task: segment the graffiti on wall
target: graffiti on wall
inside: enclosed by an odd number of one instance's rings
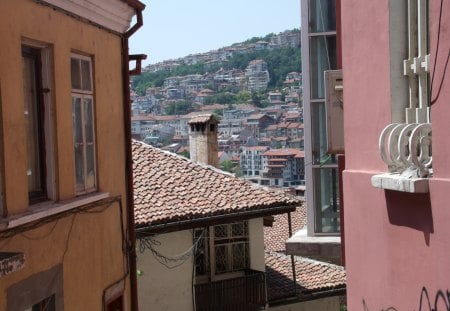
[[[430,295],[426,287],[423,287],[421,293],[419,303],[419,307],[417,311],[450,311],[450,294],[449,290],[444,291],[442,290],[437,291],[434,297]],[[371,311],[367,305],[365,300],[363,298],[362,302],[364,311]],[[379,310],[382,311],[400,311],[394,307],[387,307],[389,308]]]

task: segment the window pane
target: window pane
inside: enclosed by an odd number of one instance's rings
[[[316,212],[315,213],[315,231],[319,233],[337,233],[340,231],[339,204],[339,194],[338,173],[336,168],[313,168],[314,190],[314,199]]]
[[[209,231],[205,229],[206,230],[196,230],[194,234],[194,240],[196,241],[198,240],[196,249],[195,250],[195,261],[196,275],[206,275],[209,271],[208,244],[205,242],[207,241],[205,237],[209,235]]]
[[[217,238],[222,238],[227,237],[227,225],[219,225],[214,227],[214,237]]]
[[[81,144],[83,143],[82,122],[82,117],[81,98],[73,97],[72,96],[73,112],[73,123],[74,137],[74,141],[77,145],[77,143]]]
[[[241,270],[246,268],[246,244],[248,243],[237,243],[232,245],[232,256],[233,260],[232,264],[233,264],[232,270],[235,271]]]
[[[82,86],[82,90],[90,91],[92,90],[91,81],[91,70],[90,61],[85,60],[81,60],[81,68]]]
[[[90,143],[94,141],[93,111],[92,100],[91,98],[84,98],[83,100],[84,108],[84,112],[85,132],[85,137],[86,143]]]
[[[87,143],[86,148],[86,189],[91,189],[95,187],[95,159],[94,144],[92,143]]]
[[[227,254],[227,245],[218,245],[220,246],[215,246],[215,255],[216,273],[220,273],[227,272],[228,270],[229,262]]]
[[[314,33],[319,32],[336,31],[336,13],[335,0],[309,0],[309,18],[310,32]]]
[[[325,97],[324,88],[324,71],[336,69],[337,65],[336,60],[336,40],[335,36],[315,36],[310,38],[310,75],[311,83],[311,99],[321,99]]]
[[[234,223],[236,224],[232,224],[232,236],[234,237],[239,236],[243,236],[245,234],[244,229],[244,223]]]
[[[82,144],[75,143],[74,151],[75,153],[75,164],[76,190],[77,192],[81,192],[85,190],[84,169],[84,149]]]
[[[72,89],[81,89],[81,78],[80,65],[80,61],[79,59],[71,58],[71,75]]]

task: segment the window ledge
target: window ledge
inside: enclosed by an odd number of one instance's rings
[[[97,192],[90,194],[81,196],[68,200],[56,202],[48,201],[30,206],[29,210],[25,213],[13,216],[0,220],[0,231],[4,231],[47,217],[71,210],[109,197],[109,193]]]
[[[402,192],[415,193],[429,193],[429,178],[409,177],[402,176],[397,173],[385,173],[383,174],[373,175],[371,179],[372,186],[378,188]]]
[[[25,263],[25,258],[24,253],[23,253],[22,253],[0,252],[0,278],[12,273],[18,271],[22,269]]]

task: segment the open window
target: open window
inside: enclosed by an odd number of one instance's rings
[[[55,169],[54,164],[53,132],[52,111],[51,106],[52,102],[51,57],[51,50],[50,46],[44,44],[24,41],[22,47],[22,63],[24,106],[24,122],[26,139],[27,161],[27,171],[29,202],[33,204],[50,199],[55,199],[55,194],[54,173]]]

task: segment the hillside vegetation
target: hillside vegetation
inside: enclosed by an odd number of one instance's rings
[[[270,76],[269,89],[275,89],[282,86],[287,73],[295,71],[301,71],[301,62],[300,49],[289,47],[270,50],[264,50],[247,53],[235,54],[227,62],[213,66],[200,63],[192,65],[181,64],[170,71],[166,70],[162,70],[155,72],[145,72],[138,76],[134,77],[132,87],[137,93],[143,95],[148,87],[159,87],[163,85],[165,79],[171,76],[182,76],[192,74],[202,74],[215,72],[221,68],[226,69],[238,69],[245,70],[251,60],[258,59],[262,59],[267,62]]]

